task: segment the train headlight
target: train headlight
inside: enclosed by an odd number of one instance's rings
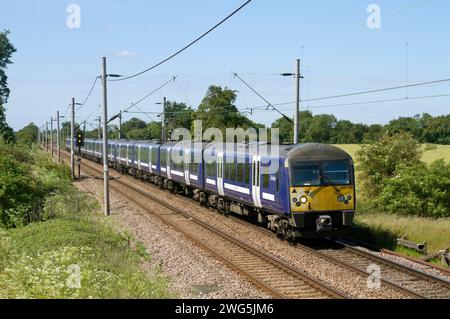
[[[344,195],[340,194],[337,199],[339,202],[344,202],[346,200]]]
[[[302,196],[300,199],[300,201],[302,204],[306,204],[308,201],[307,197],[306,196]]]

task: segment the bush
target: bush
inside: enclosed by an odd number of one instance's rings
[[[391,179],[385,181],[383,190],[374,203],[381,208],[391,213],[395,213],[405,215],[417,215],[423,217],[432,217],[436,218],[445,217],[450,217],[450,164],[446,164],[443,160],[438,160],[428,166],[422,163],[407,167],[403,166],[398,169],[395,176]]]
[[[68,168],[57,164],[51,161],[46,154],[36,148],[31,150],[17,145],[7,145],[0,142],[0,227],[13,228],[23,226],[33,221],[42,220],[43,205],[49,197],[56,195],[65,189],[70,185],[70,174]]]
[[[386,181],[394,176],[399,167],[404,167],[413,166],[419,164],[422,153],[420,148],[420,144],[413,139],[410,134],[404,133],[391,135],[385,135],[378,141],[372,144],[365,145],[357,153],[358,170],[360,171],[359,180],[361,181],[363,192],[370,199],[374,199],[378,197],[383,190],[383,186]]]
[[[29,158],[25,152],[10,145],[0,144],[0,225],[7,227],[17,227],[26,224],[30,214],[35,208],[35,204],[38,198],[39,190],[37,183],[31,173],[31,166],[27,161]]]

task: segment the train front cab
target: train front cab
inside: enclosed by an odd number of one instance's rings
[[[354,168],[353,160],[347,153],[335,147],[319,144],[306,144],[296,148],[287,157],[285,165],[288,170],[289,178],[289,199],[291,215],[291,222],[297,229],[297,237],[323,237],[328,235],[332,236],[336,235],[347,226],[352,226],[356,206]]]

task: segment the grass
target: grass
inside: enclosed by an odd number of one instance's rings
[[[447,162],[450,163],[450,145],[435,145],[436,148],[428,150],[425,144],[421,146],[424,151],[424,153],[422,157],[422,161],[429,163],[442,158]],[[355,144],[347,144],[343,145],[334,145],[346,151],[351,155],[353,159],[356,159],[356,152],[360,149],[361,145]]]
[[[369,228],[371,232],[375,237],[376,243],[386,248],[395,249],[395,239],[401,237],[406,237],[410,240],[418,243],[427,242],[428,252],[435,252],[445,248],[450,247],[450,238],[449,234],[450,224],[450,219],[433,219],[410,216],[401,216],[379,213],[358,213],[355,218],[355,224],[360,228]]]
[[[143,245],[135,240],[128,234],[122,234],[106,219],[101,216],[98,203],[92,198],[80,192],[67,182],[58,193],[47,198],[43,209],[50,218],[44,221],[35,222],[23,227],[12,229],[0,229],[0,298],[147,298],[169,298],[169,281],[161,275],[149,276],[140,266],[150,258]]]

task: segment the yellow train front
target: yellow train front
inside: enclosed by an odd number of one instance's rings
[[[354,164],[350,155],[337,147],[321,144],[303,144],[287,147],[281,151],[281,157],[284,161],[284,174],[283,184],[287,185],[284,190],[283,208],[286,218],[269,216],[269,227],[278,233],[279,237],[289,240],[294,240],[299,237],[313,238],[339,235],[344,230],[353,223],[356,206]]]

